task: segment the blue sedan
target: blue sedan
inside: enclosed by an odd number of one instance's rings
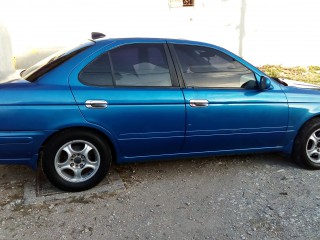
[[[90,40],[75,47],[54,54],[22,72],[20,79],[11,80],[0,85],[0,120],[0,164],[25,164],[35,168],[39,165],[53,185],[67,191],[80,191],[88,189],[99,183],[106,175],[112,162],[123,163],[161,159],[165,159],[259,152],[282,152],[293,157],[296,162],[308,168],[320,169],[320,93],[316,85],[294,84],[271,78],[238,56],[220,47],[205,43],[185,40],[140,38],[110,39],[103,38]]]

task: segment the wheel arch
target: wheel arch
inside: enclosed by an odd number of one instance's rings
[[[320,169],[319,154],[319,148],[318,146],[319,142],[318,137],[312,138],[313,143],[309,144],[310,142],[311,136],[315,131],[319,131],[320,127],[320,116],[318,115],[307,120],[298,130],[293,143],[293,148],[291,154],[292,159],[301,166],[310,169]],[[318,158],[314,156],[314,150]]]
[[[306,124],[315,119],[319,119],[319,123],[320,121],[320,114],[316,115],[315,115],[311,117],[301,124],[299,128],[296,132],[295,138],[293,139],[296,139],[299,134]]]
[[[291,137],[289,133],[289,140],[288,144],[284,147],[284,153],[289,156],[292,156],[293,152],[293,148],[297,138],[304,127],[307,124],[315,119],[319,119],[319,123],[320,121],[320,113],[315,115],[314,115],[307,119],[299,125],[299,126],[296,131],[293,131]]]
[[[115,144],[114,143],[111,139],[112,138],[102,131],[95,128],[84,126],[77,126],[75,127],[69,127],[63,128],[55,132],[46,138],[44,142],[43,142],[39,151],[39,156],[41,156],[41,157],[38,158],[38,165],[41,160],[42,156],[42,153],[43,150],[49,141],[59,134],[60,134],[64,131],[84,131],[91,132],[95,134],[105,141],[108,145],[111,151],[112,157],[112,163],[117,162],[117,156],[118,156]]]

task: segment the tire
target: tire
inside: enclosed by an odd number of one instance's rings
[[[320,169],[320,118],[314,118],[309,121],[302,127],[297,136],[294,144],[293,153],[293,159],[301,166],[310,169]]]
[[[75,192],[90,189],[96,185],[105,177],[109,170],[112,159],[111,151],[108,145],[96,134],[94,132],[88,131],[66,130],[59,133],[51,138],[45,146],[42,159],[42,167],[45,174],[51,183],[58,188],[62,190]]]

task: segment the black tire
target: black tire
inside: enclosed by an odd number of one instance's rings
[[[320,169],[320,118],[314,118],[307,122],[300,130],[298,134],[294,143],[293,154],[293,160],[301,166],[310,169]],[[313,134],[315,134],[316,138],[312,138]]]
[[[62,190],[75,192],[90,189],[96,185],[105,177],[109,170],[112,159],[112,155],[108,144],[100,136],[95,133],[90,131],[66,130],[58,133],[49,140],[44,149],[42,159],[42,167],[45,174],[51,183],[58,188]]]

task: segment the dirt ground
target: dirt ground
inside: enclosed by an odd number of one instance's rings
[[[24,189],[27,184],[35,184],[36,173],[25,167],[4,165],[0,166],[0,239],[115,239],[259,239],[319,239],[320,229],[320,171],[313,171],[302,169],[282,156],[275,154],[263,154],[259,155],[250,155],[178,160],[162,162],[155,162],[117,166],[116,168],[126,188],[111,192],[100,192],[92,194],[84,192],[62,199],[48,199],[43,202],[25,204],[24,199]]]

